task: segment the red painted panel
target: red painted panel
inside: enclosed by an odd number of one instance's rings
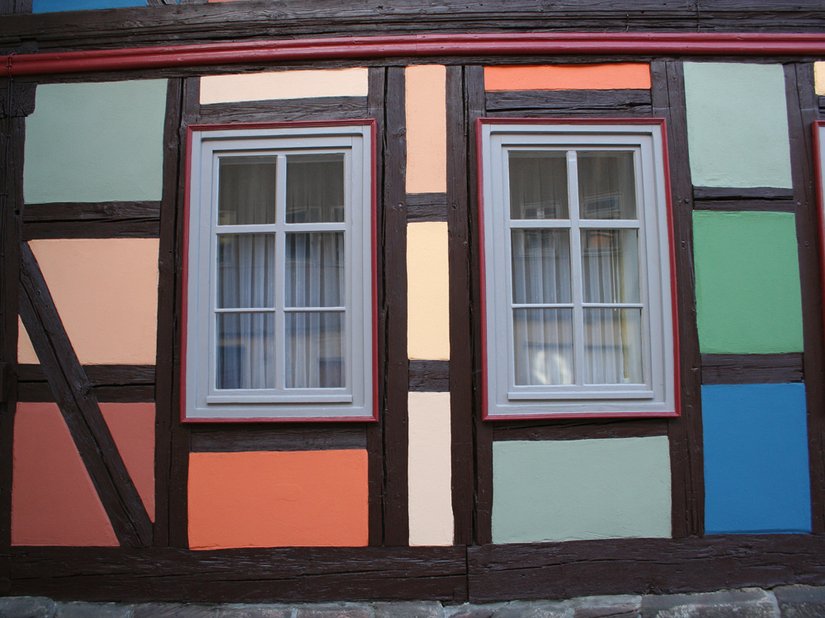
[[[327,546],[366,546],[368,542],[368,514],[367,453],[363,450],[328,450],[324,451],[272,452],[195,453],[190,454],[189,477],[189,542],[192,549],[211,549],[241,547]]]
[[[117,546],[118,542],[104,509],[98,497],[57,405],[53,403],[19,403],[17,409],[14,430],[12,507],[12,545],[103,546]]]
[[[155,405],[151,403],[101,403],[100,408],[129,474],[141,497],[151,520],[154,521],[155,513],[155,484],[154,461],[155,436],[154,432],[155,422]]]

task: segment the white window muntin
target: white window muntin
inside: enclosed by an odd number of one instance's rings
[[[486,295],[487,417],[505,417],[627,413],[672,414],[675,408],[673,343],[666,185],[665,181],[663,140],[660,125],[628,125],[541,123],[531,124],[482,123],[482,177]],[[641,384],[584,384],[581,380],[581,344],[575,345],[577,381],[571,385],[515,385],[513,341],[514,333],[511,270],[511,229],[554,229],[573,230],[570,239],[571,245],[580,242],[579,229],[632,228],[639,230],[640,305],[644,307],[642,329],[642,368],[644,379]],[[571,209],[570,219],[510,219],[508,153],[515,150],[564,152],[569,160],[576,152],[613,150],[634,151],[637,198],[637,221],[620,220],[575,220],[576,208]],[[568,163],[568,196],[578,200],[574,167]],[[571,257],[572,279],[580,286],[579,259]],[[576,335],[580,343],[582,334],[579,324]]]
[[[368,125],[316,127],[193,131],[189,215],[187,366],[187,419],[233,419],[372,418],[371,218],[370,131]],[[217,309],[216,291],[217,245],[220,234],[275,233],[276,302],[273,308],[254,307],[255,312],[274,310],[278,323],[276,334],[276,387],[269,389],[217,389],[216,384],[216,314],[227,311]],[[286,307],[283,295],[285,280],[285,239],[288,232],[324,232],[341,232],[344,236],[344,262],[343,307],[319,307],[319,311],[340,311],[343,316],[344,386],[339,388],[286,388],[283,377],[285,358],[283,328],[284,314],[300,309],[314,312],[316,307]],[[286,157],[293,154],[341,154],[344,158],[344,222],[290,223],[285,222]],[[272,224],[218,225],[219,159],[248,156],[276,158],[276,222]]]

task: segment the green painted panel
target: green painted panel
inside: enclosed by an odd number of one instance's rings
[[[781,65],[762,65],[739,63],[684,63],[690,165],[693,184],[697,186],[722,187],[769,187],[788,188],[792,186],[787,112],[783,69]]]
[[[694,249],[697,313],[700,348],[703,353],[725,353],[744,354],[802,352],[803,345],[801,299],[795,217],[792,213],[754,212],[722,212],[698,211],[694,214]]]
[[[27,203],[160,200],[162,188],[163,132],[167,83],[164,79],[121,82],[41,85],[37,87],[35,112],[27,119],[24,176],[24,196]]]
[[[493,502],[492,531],[494,543],[536,542],[631,537],[669,537],[671,533],[671,494],[668,437],[657,437],[558,441],[506,441],[493,443]]]

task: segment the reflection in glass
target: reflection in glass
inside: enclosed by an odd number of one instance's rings
[[[218,238],[217,265],[217,308],[270,308],[274,306],[275,246],[275,234],[220,234]]]
[[[638,231],[634,229],[592,229],[582,230],[583,290],[584,303],[640,303],[638,244]]]
[[[510,198],[510,219],[568,219],[568,201],[566,156],[564,152],[518,151],[510,151],[509,156]]]
[[[514,229],[512,233],[512,268],[513,302],[518,304],[531,303],[567,303],[571,301],[570,251],[569,240],[569,232],[565,230],[527,229]]]
[[[312,232],[310,233],[289,233],[286,237],[286,307],[335,307],[344,305],[343,291],[344,279],[344,232]]]
[[[270,312],[245,312],[243,313],[219,313],[217,317],[216,389],[267,389],[275,387],[275,315]]]
[[[326,312],[290,312],[286,314],[286,388],[328,388],[343,387],[345,383],[344,375],[343,312],[330,311]]]
[[[610,308],[585,308],[584,313],[585,345],[585,384],[637,384],[643,382],[642,371],[641,309],[635,308],[626,309]]]
[[[579,194],[581,219],[635,219],[637,210],[636,205],[634,164],[632,152],[592,151],[577,153],[578,165]]]
[[[218,225],[271,224],[275,222],[276,202],[276,157],[221,157],[219,175]]]
[[[287,160],[287,170],[286,223],[344,222],[344,154],[326,154],[324,155],[288,155]]]
[[[572,309],[513,309],[515,377],[515,385],[549,385],[572,384],[574,380],[572,319]]]

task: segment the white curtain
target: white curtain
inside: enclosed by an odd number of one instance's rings
[[[218,237],[217,308],[237,310],[217,313],[217,389],[250,389],[275,388],[275,312],[259,310],[274,307],[275,234],[225,234]]]
[[[321,311],[294,311],[301,308],[344,307],[344,232],[313,232],[309,233],[291,233],[287,235],[286,260],[286,305],[289,310],[286,315],[286,388],[324,388],[344,386],[343,349],[343,309]]]
[[[572,313],[571,309],[541,308],[531,309],[514,309],[514,324],[515,378],[517,384],[527,385],[544,384],[568,384],[574,381],[573,363]],[[512,231],[512,291],[514,304],[547,304],[570,303],[572,296],[571,287],[569,230],[518,229]]]

